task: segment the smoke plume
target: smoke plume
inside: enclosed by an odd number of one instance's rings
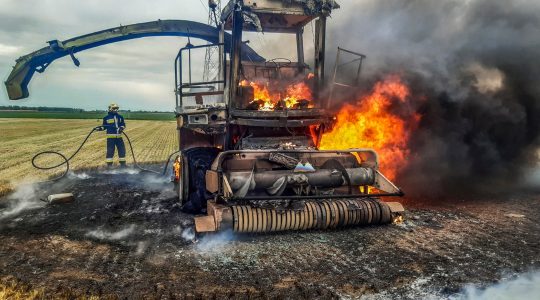
[[[540,273],[535,273],[522,275],[512,280],[502,282],[488,287],[484,289],[479,289],[473,286],[468,286],[465,288],[466,296],[464,299],[469,300],[486,300],[490,299],[511,300],[532,299],[537,298],[540,293]]]
[[[411,152],[409,164],[400,181],[403,186],[413,185],[424,192],[452,191],[457,187],[501,186],[501,183],[514,183],[523,176],[523,170],[536,167],[538,159],[540,117],[540,2],[528,1],[451,0],[445,1],[369,1],[342,3],[342,8],[350,6],[356,9],[335,11],[329,23],[328,45],[336,45],[368,55],[363,67],[361,84],[366,93],[378,81],[389,75],[399,75],[411,90],[410,102],[421,116],[419,128],[413,132],[409,144]],[[328,61],[337,54],[333,48],[327,52]],[[333,70],[333,60],[327,64],[327,70]]]
[[[45,202],[40,201],[36,194],[36,186],[32,184],[23,185],[7,198],[8,201],[6,206],[0,209],[0,221],[6,218],[10,218],[18,216],[22,212],[28,210],[42,207],[46,205]]]
[[[86,236],[96,238],[102,240],[120,240],[125,239],[134,233],[135,231],[136,226],[132,224],[132,225],[129,226],[118,231],[114,231],[114,232],[101,229],[94,230],[87,233]]]

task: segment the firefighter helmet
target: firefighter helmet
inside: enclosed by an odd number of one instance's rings
[[[118,110],[119,108],[119,107],[116,103],[112,102],[111,102],[108,107],[108,110],[109,112],[113,110],[114,109]]]

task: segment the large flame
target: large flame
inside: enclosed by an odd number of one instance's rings
[[[248,82],[247,80],[242,80],[239,86],[247,86],[248,84],[254,88],[254,98],[251,103],[259,101],[264,102],[260,105],[258,110],[267,111],[275,110],[279,105],[279,101],[283,100],[286,108],[291,109],[299,108],[301,100],[311,102],[313,97],[311,91],[305,82],[300,82],[288,85],[282,92],[278,92],[273,83],[269,82],[255,81]],[[306,108],[312,108],[313,104],[308,104]]]
[[[409,139],[409,130],[417,126],[421,116],[412,111],[408,113],[400,112],[400,117],[389,110],[393,104],[408,104],[410,93],[408,89],[397,76],[392,76],[376,84],[372,94],[359,100],[356,106],[348,104],[343,107],[337,116],[337,122],[331,132],[324,134],[321,140],[320,149],[329,150],[356,148],[366,148],[375,150],[379,154],[381,172],[391,181],[395,180],[397,175],[406,165],[410,151],[407,146]]]

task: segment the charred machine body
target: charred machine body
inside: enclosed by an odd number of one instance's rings
[[[334,1],[273,0],[240,1],[231,0],[221,13],[218,43],[199,46],[188,45],[180,51],[175,61],[176,112],[181,154],[177,157],[174,167],[176,188],[181,202],[192,212],[206,212],[207,216],[195,218],[197,232],[219,231],[229,229],[239,232],[262,232],[332,228],[353,225],[388,224],[404,209],[399,203],[380,201],[379,196],[402,196],[403,192],[380,173],[378,154],[369,149],[317,150],[323,133],[332,127],[333,117],[324,110],[330,105],[322,96],[322,87],[324,78],[326,22],[332,10],[339,7]],[[296,58],[263,58],[243,52],[243,32],[262,32],[272,34],[295,35]],[[219,48],[218,72],[212,80],[204,82],[192,82],[191,69],[191,53],[207,47]],[[315,57],[313,71],[304,61],[303,27],[315,20],[314,47]],[[230,49],[226,49],[225,32],[231,32]],[[370,187],[377,188],[377,193],[368,194]]]

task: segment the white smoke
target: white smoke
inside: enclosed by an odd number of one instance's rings
[[[139,243],[138,241],[136,252],[135,250],[135,255],[138,256],[139,256],[143,255],[146,250],[148,249],[150,242],[148,241],[140,241]]]
[[[536,165],[536,166],[524,169],[521,182],[522,182],[524,187],[531,187],[536,188],[540,187],[540,164]],[[538,151],[538,158],[540,161],[540,148]]]
[[[515,279],[499,283],[488,287],[484,289],[480,289],[474,286],[469,286],[465,288],[465,300],[519,300],[540,299],[540,272],[535,272],[537,273],[524,274]]]
[[[40,201],[36,194],[36,190],[35,185],[29,184],[27,185],[23,185],[12,194],[8,197],[9,203],[5,211],[0,211],[0,220],[8,217],[15,216],[24,211],[31,209],[39,208],[45,206],[47,203]]]
[[[104,173],[109,174],[128,174],[132,175],[141,173],[139,169],[131,168],[126,168],[124,169],[119,169],[105,170]]]
[[[75,173],[71,175],[75,177],[83,180],[88,179],[93,177],[86,173]]]
[[[129,236],[135,232],[135,225],[130,225],[130,226],[123,229],[119,231],[115,232],[106,231],[101,229],[98,229],[87,233],[86,236],[91,237],[93,237],[102,240],[120,240],[124,239]]]
[[[197,249],[201,252],[210,252],[221,253],[223,247],[227,245],[228,242],[235,240],[235,236],[233,230],[226,230],[228,231],[221,232],[214,234],[210,234],[201,239],[197,245]]]
[[[500,283],[482,287],[471,285],[466,286],[458,293],[451,295],[446,294],[439,289],[433,287],[434,283],[432,278],[419,278],[413,283],[397,293],[391,290],[386,290],[376,294],[364,294],[361,299],[366,300],[406,299],[413,299],[436,300],[442,299],[453,300],[521,300],[540,299],[540,272],[536,272],[520,275],[513,279],[500,282]],[[346,295],[342,295],[342,299],[352,299]]]
[[[195,229],[192,227],[191,227],[184,229],[182,232],[182,238],[186,241],[193,241],[195,238]]]

